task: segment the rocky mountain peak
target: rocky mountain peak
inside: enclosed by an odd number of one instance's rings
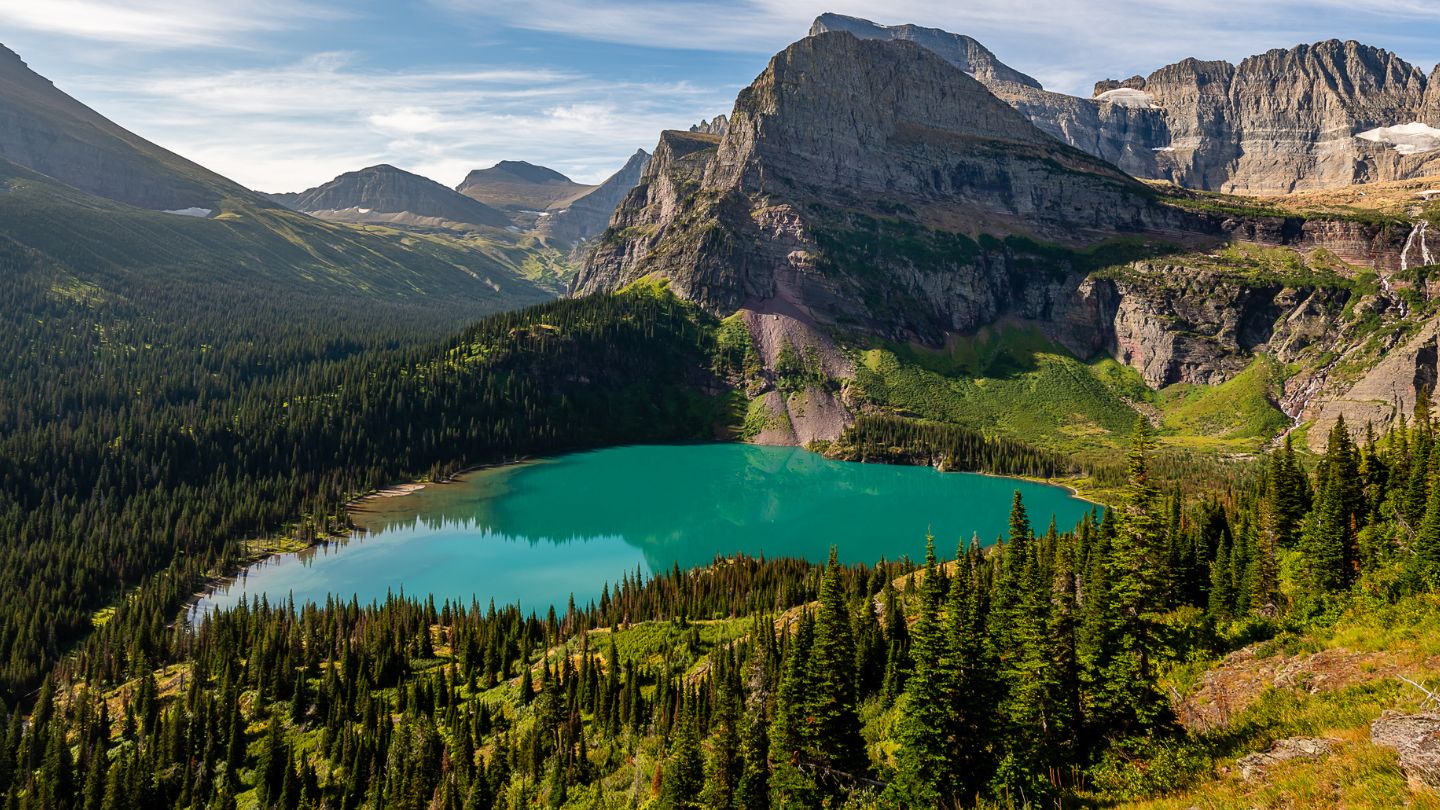
[[[755,81],[738,95],[723,138],[699,132],[665,132],[639,184],[627,195],[577,280],[578,292],[617,289],[646,276],[667,278],[675,292],[720,315],[742,308],[809,323],[848,324],[890,335],[935,338],[943,331],[973,328],[1005,306],[1012,291],[1004,269],[1009,259],[979,246],[1021,234],[1074,245],[1152,226],[1167,215],[1154,206],[1147,188],[1100,160],[1048,137],[953,63],[908,40],[862,39],[838,30],[809,36],[778,53]],[[868,248],[877,228],[893,232],[895,242]]]
[[[816,18],[809,32],[811,36],[824,33],[842,31],[862,39],[884,39],[910,41],[935,53],[964,72],[987,84],[998,81],[1012,83],[1037,89],[1043,89],[1038,81],[1004,64],[988,49],[973,38],[934,28],[928,28],[910,24],[891,26],[882,25],[860,18],[831,13],[825,13]]]
[[[468,185],[479,179],[492,176],[503,176],[535,184],[552,183],[574,183],[571,179],[558,171],[524,161],[504,160],[487,169],[472,171],[461,185]]]
[[[950,62],[909,40],[860,39],[844,31],[809,36],[778,53],[759,77],[738,96],[728,127],[703,182],[710,190],[734,189],[750,193],[786,193],[825,197],[833,194],[941,203],[949,209],[967,205],[990,216],[1023,215],[1039,224],[1057,213],[1009,185],[1023,174],[1019,164],[1043,160],[1091,180],[1102,177],[1119,189],[1133,182],[1114,168],[1056,142]]]
[[[702,121],[690,127],[688,131],[719,136],[725,135],[729,127],[729,121],[728,116],[724,114],[720,114],[707,121]]]
[[[524,161],[505,160],[485,169],[471,171],[456,188],[459,193],[493,207],[515,213],[529,212],[526,216],[536,216],[538,212],[564,207],[592,190],[593,186],[577,183],[558,171]]]
[[[458,193],[430,179],[384,163],[359,170],[345,173],[328,182],[298,194],[278,195],[274,198],[295,210],[348,221],[379,221],[403,224],[421,224],[421,220],[503,228],[510,222],[501,212]]]

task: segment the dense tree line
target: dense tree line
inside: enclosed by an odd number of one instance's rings
[[[1074,464],[1059,454],[1037,448],[1017,440],[985,434],[979,431],[955,425],[921,422],[894,416],[860,415],[840,439],[827,449],[827,454],[845,460],[931,465],[942,470],[981,470],[993,473],[1051,478],[1077,471]]]
[[[1148,462],[1153,441],[1142,422],[1129,454],[1124,498],[1068,531],[1033,526],[1017,493],[1006,535],[990,547],[963,543],[946,563],[931,548],[922,567],[733,559],[702,569],[625,577],[594,604],[537,617],[512,609],[397,599],[369,608],[341,601],[314,607],[253,603],[190,627],[160,628],[150,650],[137,652],[124,636],[103,633],[52,673],[27,719],[11,714],[0,753],[0,792],[13,807],[375,807],[646,806],[719,809],[839,806],[925,807],[1062,802],[1079,784],[1101,789],[1123,764],[1182,734],[1157,683],[1167,665],[1332,612],[1354,588],[1383,586],[1392,595],[1440,588],[1440,456],[1431,419],[1423,418],[1356,445],[1342,421],[1311,474],[1287,442],[1270,454],[1252,488],[1192,503],[1157,488]]]

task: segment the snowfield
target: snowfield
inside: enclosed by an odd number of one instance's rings
[[[1131,88],[1120,88],[1108,91],[1095,96],[1095,101],[1106,102],[1129,108],[1150,109],[1157,108],[1153,94],[1145,91]]]
[[[1395,151],[1403,155],[1413,155],[1440,149],[1440,130],[1420,122],[1413,122],[1407,124],[1378,128],[1359,133],[1354,137],[1373,142],[1387,144],[1393,146]]]
[[[183,216],[207,218],[213,213],[212,209],[195,207],[188,207],[188,208],[168,210],[163,211],[166,213]]]

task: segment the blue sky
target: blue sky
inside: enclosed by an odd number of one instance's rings
[[[1187,56],[1235,61],[1256,52],[1335,37],[1386,47],[1429,72],[1440,59],[1440,0],[895,0],[390,0],[0,0],[0,40],[62,88],[122,125],[252,187],[270,191],[300,190],[357,167],[387,162],[454,186],[468,170],[516,158],[551,166],[581,181],[597,182],[637,148],[651,149],[659,132],[728,110],[736,92],[760,72],[771,54],[805,34],[812,18],[827,10],[893,23],[912,22],[975,35],[1006,62],[1058,91],[1087,94],[1095,79],[1141,74]]]

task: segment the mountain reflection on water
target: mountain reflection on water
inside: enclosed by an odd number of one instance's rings
[[[572,593],[579,604],[598,597],[604,584],[622,576],[704,565],[721,555],[794,556],[820,561],[834,544],[845,562],[871,562],[923,554],[926,533],[933,532],[943,553],[975,535],[989,542],[1005,530],[1013,491],[1022,491],[1033,523],[1042,529],[1053,514],[1061,527],[1073,526],[1092,506],[1060,488],[1000,477],[938,472],[928,468],[834,462],[804,450],[732,444],[612,448],[475,471],[450,484],[429,486],[412,494],[369,501],[351,515],[362,530],[347,540],[264,561],[200,601],[197,612],[231,606],[247,596],[322,602],[329,595],[368,602],[393,593],[504,604],[514,602],[541,611],[552,605],[563,607]]]

